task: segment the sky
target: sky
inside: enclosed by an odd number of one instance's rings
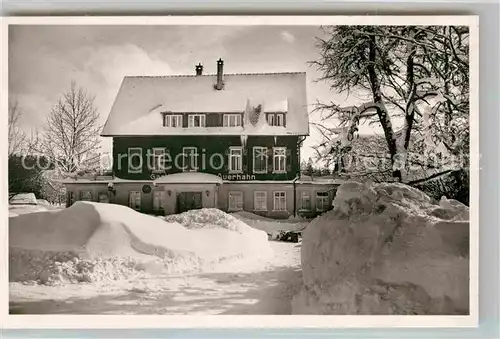
[[[124,75],[153,75],[194,74],[194,66],[201,62],[204,66],[204,73],[216,73],[216,59],[224,59],[224,73],[307,72],[307,93],[310,113],[316,101],[333,102],[347,106],[355,104],[358,100],[351,95],[335,93],[327,83],[315,81],[322,75],[307,62],[320,58],[315,44],[316,38],[322,34],[320,28],[315,26],[117,26],[77,26],[65,25],[23,26],[9,27],[9,100],[17,100],[22,112],[21,127],[27,131],[44,129],[46,118],[51,108],[68,88],[73,80],[95,97],[95,104],[100,115],[101,125],[105,122]],[[301,156],[304,161],[313,156],[312,146],[320,140],[319,133],[311,126],[311,134],[304,143]],[[102,145],[102,152],[111,152],[111,138],[104,138]],[[360,133],[372,133],[371,127],[361,127]],[[313,114],[309,119],[314,122],[319,120],[319,114]]]

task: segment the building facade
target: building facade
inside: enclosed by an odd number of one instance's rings
[[[151,77],[125,77],[101,135],[113,138],[113,177],[79,178],[66,181],[69,206],[76,200],[85,200],[123,204],[142,212],[154,214],[170,214],[203,207],[215,207],[229,212],[243,210],[274,218],[286,218],[291,215],[320,213],[330,208],[336,187],[336,183],[317,184],[300,181],[300,147],[309,131],[305,73],[223,74],[223,60],[218,60],[216,75],[204,75],[202,65],[196,66],[196,75]]]

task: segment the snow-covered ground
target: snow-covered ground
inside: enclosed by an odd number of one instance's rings
[[[270,219],[261,221],[265,226],[252,228],[243,222],[249,218],[237,218],[220,211],[205,210],[192,212],[176,217],[181,224],[190,224],[186,231],[190,236],[192,243],[194,235],[199,238],[198,230],[208,234],[212,231],[224,237],[222,242],[217,243],[217,248],[226,247],[230,252],[243,246],[241,241],[235,246],[224,246],[223,240],[238,240],[238,234],[247,239],[246,254],[233,260],[228,260],[204,270],[178,274],[161,270],[152,274],[144,274],[130,275],[118,280],[101,280],[90,283],[80,283],[51,285],[25,281],[14,281],[10,283],[10,313],[35,314],[164,314],[291,314],[291,298],[298,290],[302,281],[300,267],[300,244],[269,241],[265,238],[266,246],[270,247],[272,255],[259,255],[263,248],[260,244],[260,233],[266,234],[256,229],[269,228],[274,222]],[[155,227],[167,226],[172,227],[171,221],[166,222],[158,218],[144,216]],[[297,223],[275,223],[274,229],[296,229]],[[182,226],[178,224],[168,233],[178,238]],[[97,243],[82,236],[80,239],[87,244]],[[203,222],[211,224],[209,229],[200,229]],[[254,247],[255,256],[249,255],[248,251]],[[132,231],[144,235],[142,229]],[[253,220],[253,226],[258,226],[258,220]],[[153,240],[161,242],[161,235]],[[143,215],[140,226],[144,228]],[[34,213],[35,220],[41,218]],[[210,229],[216,223],[217,229]],[[98,212],[101,219],[104,213]],[[205,238],[213,243],[213,239]],[[59,241],[65,237],[59,237]]]

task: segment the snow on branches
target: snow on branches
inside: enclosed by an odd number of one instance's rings
[[[469,85],[468,80],[468,31],[467,27],[440,26],[333,26],[323,28],[324,36],[318,39],[320,59],[312,62],[323,75],[317,80],[328,82],[333,92],[350,94],[367,98],[367,102],[345,107],[332,102],[328,104],[317,103],[316,110],[324,113],[320,122],[315,125],[325,139],[317,145],[316,150],[319,158],[325,162],[336,161],[350,151],[359,125],[366,122],[379,125],[383,132],[383,139],[387,143],[386,151],[391,160],[393,176],[401,181],[408,164],[408,152],[412,142],[419,142],[424,136],[422,132],[423,111],[426,116],[426,135],[430,135],[434,145],[443,144],[453,155],[468,150]],[[396,124],[402,126],[395,129]]]

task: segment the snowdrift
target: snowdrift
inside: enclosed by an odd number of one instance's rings
[[[66,209],[20,215],[9,219],[10,271],[10,281],[36,281],[41,283],[116,280],[141,271],[168,273],[182,273],[205,270],[227,260],[254,256],[257,252],[269,253],[270,249],[265,233],[250,228],[245,232],[237,232],[231,227],[222,228],[200,221],[194,229],[189,229],[176,222],[166,222],[159,218],[139,213],[125,206],[86,202],[78,202]],[[244,229],[245,224],[238,227]]]
[[[303,288],[294,298],[292,305],[294,314],[350,314],[381,315],[430,314],[434,315],[469,314],[469,214],[468,207],[456,201],[444,198],[437,204],[421,191],[402,184],[389,183],[375,184],[363,184],[355,182],[347,182],[338,188],[333,210],[314,220],[303,234],[301,259],[303,274]]]

